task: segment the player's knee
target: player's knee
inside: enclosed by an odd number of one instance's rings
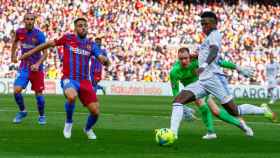
[[[178,96],[177,95],[173,101],[173,103],[179,103],[183,104],[187,103],[191,101],[194,101],[195,100],[195,96],[190,91],[186,91],[185,90],[181,91],[181,92]]]
[[[20,87],[15,87],[14,89],[14,93],[18,94],[22,92],[22,88]]]
[[[70,103],[74,103],[76,98],[76,96],[74,95],[68,95],[67,97],[67,101]]]
[[[239,115],[238,111],[237,106],[233,106],[223,105],[226,111],[233,116],[239,116]]]
[[[91,102],[88,106],[88,108],[91,114],[95,116],[98,116],[100,112],[99,108],[99,104],[96,102],[92,103]]]

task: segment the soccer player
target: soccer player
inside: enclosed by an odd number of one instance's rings
[[[21,61],[18,72],[17,76],[14,83],[14,97],[20,111],[18,112],[13,120],[14,123],[21,123],[23,119],[27,116],[27,112],[22,94],[22,90],[25,89],[29,81],[30,81],[32,85],[31,89],[35,92],[37,102],[37,106],[39,114],[38,123],[42,125],[46,123],[46,119],[44,110],[45,108],[45,100],[43,94],[44,86],[44,82],[43,61],[46,59],[47,55],[46,51],[43,52],[43,56],[39,50],[38,53],[31,56]],[[28,51],[45,42],[45,35],[38,29],[34,27],[35,19],[35,15],[31,13],[26,13],[24,19],[25,27],[17,29],[16,32],[15,37],[13,37],[13,40],[11,52],[11,59],[13,63],[17,63],[17,59],[16,50],[19,42],[21,49],[21,53],[24,54]]]
[[[89,64],[91,56],[95,56],[103,65],[108,66],[110,63],[107,57],[103,56],[101,53],[100,47],[94,42],[87,38],[88,25],[86,18],[77,18],[74,22],[74,34],[68,33],[64,34],[61,38],[46,42],[46,43],[38,46],[22,56],[21,59],[24,59],[29,56],[37,52],[51,47],[60,46],[64,46],[63,57],[63,75],[61,81],[61,85],[63,89],[64,94],[66,98],[65,108],[66,112],[66,119],[64,128],[63,133],[65,138],[67,139],[71,138],[71,134],[73,123],[72,117],[74,110],[76,97],[78,97],[83,105],[89,110],[89,114],[86,125],[84,131],[89,139],[96,139],[96,136],[92,129],[98,118],[99,114],[99,104],[94,90],[89,79]]]
[[[170,77],[173,95],[176,96],[179,94],[179,82],[181,82],[185,87],[190,84],[198,80],[198,76],[197,76],[196,72],[198,68],[198,62],[196,58],[191,58],[188,48],[180,48],[178,52],[178,61],[174,64],[170,73]],[[232,116],[226,111],[222,108],[218,108],[214,101],[210,96],[210,98],[206,97],[205,99],[197,99],[195,102],[199,109],[202,115],[202,119],[207,128],[207,134],[201,138],[206,139],[213,139],[217,137],[214,129],[212,116],[208,107],[209,106],[213,114],[220,119],[224,121],[234,125],[240,128],[245,131],[247,130],[244,129],[243,122],[236,118]],[[222,60],[219,60],[219,65],[225,68],[235,69],[246,77],[252,77],[253,73],[252,69],[247,68],[243,68],[236,65],[230,62]],[[187,113],[184,106],[183,115]],[[175,128],[176,133],[177,128]],[[189,111],[191,110],[186,110]],[[192,114],[187,114],[190,115]]]
[[[267,87],[268,91],[268,95],[270,98],[269,104],[274,104],[277,99],[277,96],[274,91],[277,87],[278,82],[277,77],[277,76],[279,72],[280,67],[279,63],[275,62],[273,59],[273,55],[271,54],[269,54],[269,63],[266,64],[266,70],[265,68],[266,73]]]
[[[199,49],[198,58],[198,62],[199,68],[196,70],[199,75],[198,80],[184,88],[175,98],[173,102],[173,107],[171,117],[171,128],[176,134],[180,124],[183,111],[183,105],[204,97],[211,94],[220,100],[222,105],[231,115],[235,116],[239,116],[247,114],[251,114],[262,113],[266,112],[264,108],[261,108],[256,106],[248,105],[236,106],[233,101],[233,97],[229,91],[227,81],[220,66],[218,64],[219,58],[219,54],[221,50],[221,43],[222,38],[221,34],[217,31],[217,24],[218,20],[216,16],[213,12],[208,11],[201,14],[201,23],[203,31],[207,36],[204,40]],[[248,132],[245,133],[250,136],[253,136],[253,130],[244,123]]]
[[[106,93],[105,88],[98,84],[101,81],[102,77],[102,68],[103,68],[101,63],[93,56],[91,59],[90,73],[92,84],[94,88],[94,89],[96,93],[99,89],[102,90],[103,94],[105,95]],[[107,56],[106,50],[104,49],[102,49],[102,39],[100,38],[96,38],[95,40],[96,44],[100,47],[101,50],[103,55],[106,56]]]

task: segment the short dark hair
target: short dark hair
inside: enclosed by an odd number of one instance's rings
[[[178,53],[182,53],[186,52],[189,53],[190,52],[188,48],[186,47],[181,47],[178,51]]]
[[[201,14],[201,18],[214,18],[217,23],[218,21],[218,19],[215,13],[211,11],[206,11]]]
[[[78,21],[83,21],[87,22],[87,20],[85,18],[81,17],[74,20],[74,25],[76,25]]]

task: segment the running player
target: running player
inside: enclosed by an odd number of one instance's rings
[[[279,72],[280,67],[279,63],[275,62],[272,54],[269,54],[269,63],[266,64],[266,77],[267,83],[268,95],[270,98],[269,104],[274,104],[277,99],[277,95],[276,95],[274,90],[277,88],[277,76]]]
[[[66,114],[66,119],[64,128],[63,133],[65,138],[71,138],[71,134],[73,123],[72,117],[74,110],[76,97],[79,97],[82,104],[88,109],[90,113],[88,117],[86,125],[84,131],[89,139],[96,139],[96,136],[92,129],[98,118],[99,114],[99,104],[94,90],[89,79],[89,64],[91,56],[95,56],[103,65],[108,66],[110,63],[107,57],[103,56],[100,49],[95,43],[85,36],[87,36],[88,26],[86,18],[79,18],[74,21],[74,34],[68,33],[64,34],[61,38],[51,41],[49,41],[42,45],[40,45],[22,56],[21,59],[24,59],[29,56],[37,52],[51,47],[60,46],[64,46],[63,57],[63,75],[61,81],[61,85],[63,89],[64,94],[67,100],[65,104]]]
[[[25,106],[24,99],[21,92],[27,87],[29,80],[33,86],[31,88],[35,93],[39,115],[38,122],[40,125],[46,124],[46,119],[44,110],[45,108],[45,100],[43,94],[44,86],[44,82],[43,61],[46,59],[47,55],[46,51],[43,51],[43,56],[39,50],[38,53],[31,56],[21,61],[18,72],[17,76],[14,83],[14,98],[18,107],[20,111],[18,112],[13,120],[14,123],[21,123],[23,119],[27,116],[27,111]],[[18,43],[20,43],[21,53],[24,54],[28,51],[45,42],[45,35],[38,29],[34,27],[35,19],[35,15],[31,13],[26,13],[24,19],[25,27],[17,29],[16,32],[15,37],[13,37],[13,40],[11,52],[11,59],[13,63],[17,63],[17,58],[16,51]]]

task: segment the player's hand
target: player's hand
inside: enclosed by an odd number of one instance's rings
[[[19,60],[23,60],[30,56],[30,54],[31,53],[28,52],[24,53],[21,57],[20,55]]]
[[[250,78],[252,78],[254,76],[255,70],[253,67],[237,67],[236,70],[245,77]]]
[[[39,69],[40,64],[34,64],[32,65],[31,65],[30,69],[31,67],[31,71],[38,71]]]

